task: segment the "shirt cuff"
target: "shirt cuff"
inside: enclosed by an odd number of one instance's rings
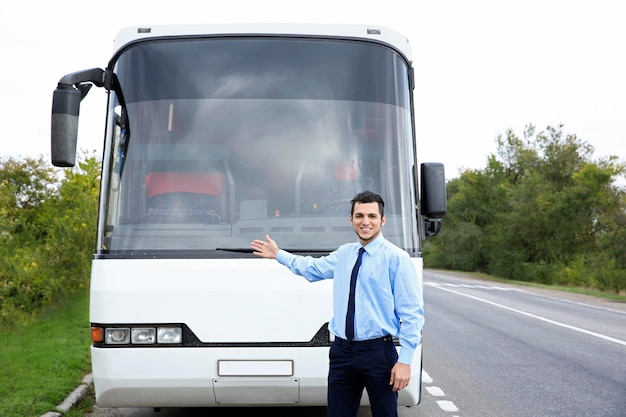
[[[404,364],[411,365],[414,354],[414,350],[402,347],[401,347],[399,355],[397,362],[403,363]]]
[[[276,259],[280,264],[284,265],[288,265],[291,257],[290,256],[291,254],[285,250],[279,249],[279,250],[276,255]]]

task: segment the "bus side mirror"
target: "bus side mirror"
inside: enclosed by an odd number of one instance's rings
[[[75,165],[78,130],[79,113],[81,97],[81,91],[75,88],[71,85],[63,85],[59,84],[53,94],[51,126],[51,158],[53,166],[64,167],[72,167]]]
[[[444,165],[441,163],[422,163],[420,174],[420,202],[421,214],[424,218],[425,226],[425,232],[427,236],[434,236],[440,231],[442,219],[447,210],[445,174]]]
[[[64,167],[71,167],[75,165],[80,103],[93,85],[100,87],[105,86],[105,71],[98,68],[87,69],[66,75],[60,80],[53,94],[51,126],[51,158],[53,166]]]

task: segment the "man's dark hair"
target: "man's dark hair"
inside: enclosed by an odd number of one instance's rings
[[[379,212],[382,218],[384,215],[384,201],[380,195],[369,191],[363,191],[355,196],[351,201],[351,216],[354,212],[354,208],[356,203],[370,203],[377,202],[379,207]]]

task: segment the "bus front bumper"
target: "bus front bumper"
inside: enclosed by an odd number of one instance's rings
[[[101,407],[223,407],[250,406],[327,406],[328,347],[268,348],[199,348],[103,348],[91,347],[93,378],[97,404]],[[421,386],[421,353],[412,365],[413,372],[411,384],[399,393],[398,406],[415,406],[420,402]],[[369,405],[368,394],[364,393],[361,405]]]

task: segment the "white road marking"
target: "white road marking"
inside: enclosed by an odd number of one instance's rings
[[[431,384],[433,383],[433,379],[430,376],[426,371],[422,369],[422,383],[427,384]]]
[[[551,324],[565,328],[601,339],[621,345],[626,346],[626,341],[618,339],[605,335],[570,325],[552,320],[542,316],[537,315],[513,308],[478,297],[470,295],[444,287],[435,283],[428,283],[428,285],[459,295],[479,301],[526,316]]]
[[[445,394],[442,389],[436,386],[428,386],[424,388],[428,391],[428,392],[430,395],[438,397],[443,397],[446,395]]]
[[[608,311],[620,314],[626,315],[626,311],[624,311],[613,308],[585,303],[578,301],[569,300],[564,298],[555,297],[544,295],[518,288],[511,288],[494,286],[488,285],[466,284],[442,283],[425,282],[424,285],[437,286],[444,286],[462,288],[474,288],[491,290],[489,289],[504,291],[511,291],[533,295],[533,296],[562,302],[572,304],[579,305],[594,309]]]
[[[458,409],[453,402],[444,400],[439,400],[441,401],[436,401],[439,406],[443,411],[450,412],[455,412],[459,411]]]
[[[443,411],[450,412],[457,412],[459,411],[455,404],[451,401],[445,400],[439,400],[435,402]],[[436,386],[424,386],[427,392],[434,397],[445,397],[446,395],[442,389]],[[433,380],[426,371],[422,369],[422,384],[432,384]],[[457,414],[451,417],[459,417]]]

